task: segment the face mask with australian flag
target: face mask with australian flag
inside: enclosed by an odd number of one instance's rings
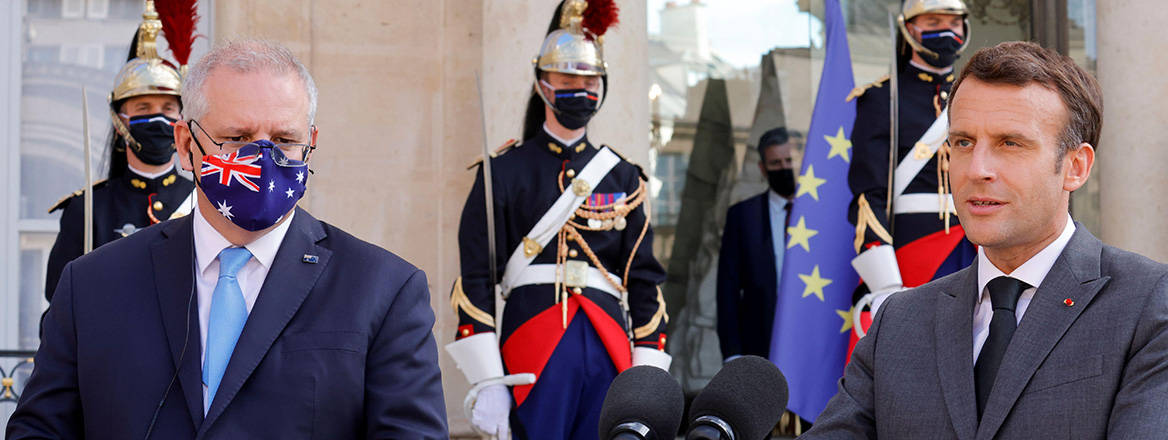
[[[236,151],[224,154],[204,156],[200,172],[199,183],[205,195],[222,215],[238,226],[249,231],[260,231],[278,223],[295,205],[305,192],[308,173],[306,162],[286,159],[269,140],[260,140],[246,145]]]

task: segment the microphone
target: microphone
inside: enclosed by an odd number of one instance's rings
[[[628,369],[617,376],[610,385],[604,400],[599,420],[599,440],[671,440],[675,438],[684,414],[684,397],[679,383],[661,368],[643,365]]]
[[[789,395],[786,379],[778,368],[768,360],[757,356],[743,356],[727,363],[711,380],[692,402],[689,414],[689,427],[685,440],[763,440],[779,421],[785,409]]]

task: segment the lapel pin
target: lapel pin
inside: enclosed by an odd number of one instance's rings
[[[304,253],[302,260],[305,263],[313,264],[317,264],[319,260],[319,257],[315,255],[305,254]]]
[[[1066,298],[1063,302],[1067,307],[1071,307],[1074,305],[1074,301],[1070,298]]]

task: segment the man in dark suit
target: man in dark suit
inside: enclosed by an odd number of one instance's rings
[[[906,439],[1161,438],[1168,429],[1168,368],[1168,266],[1103,244],[1067,215],[1069,194],[1084,185],[1090,174],[1102,123],[1102,93],[1095,79],[1068,58],[1028,42],[1007,42],[980,51],[971,58],[954,88],[948,142],[951,155],[951,180],[957,213],[970,240],[981,247],[975,265],[915,289],[895,294],[880,308],[868,334],[858,342],[837,393],[805,439],[895,438]]]
[[[719,258],[717,278],[717,327],[721,350],[724,362],[743,355],[768,357],[780,274],[785,247],[786,217],[795,186],[791,143],[786,129],[781,127],[766,132],[759,140],[760,170],[770,184],[767,191],[731,206],[727,212]]]
[[[43,337],[33,373],[7,428],[7,438],[187,439],[284,438],[447,438],[444,405],[425,274],[404,260],[318,220],[294,206],[306,189],[307,163],[318,133],[312,124],[317,92],[307,71],[285,47],[264,41],[241,41],[214,49],[191,69],[183,84],[184,118],[176,127],[176,146],[185,168],[198,171],[198,204],[194,214],[151,227],[81,257],[65,267],[43,325]]]

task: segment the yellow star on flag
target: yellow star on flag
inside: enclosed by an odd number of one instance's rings
[[[823,290],[824,287],[832,283],[832,280],[820,277],[818,264],[816,265],[810,275],[798,274],[800,278],[805,284],[805,288],[801,297],[806,297],[814,293],[822,303],[825,301]]]
[[[846,311],[844,310],[837,310],[835,311],[839,317],[843,319],[844,323],[841,327],[840,332],[842,334],[853,328],[853,324],[852,313],[853,313],[854,307]]]
[[[817,230],[807,228],[805,222],[805,217],[801,216],[795,226],[787,226],[787,233],[789,237],[786,248],[791,248],[797,244],[803,247],[806,252],[810,252],[809,239],[818,234]]]
[[[798,188],[796,198],[809,193],[818,202],[818,187],[827,182],[825,179],[817,178],[814,174],[813,165],[808,165],[806,173],[798,177]]]
[[[845,135],[842,125],[835,136],[824,136],[825,140],[830,144],[830,151],[828,155],[828,159],[838,156],[850,164],[850,159],[849,152],[852,146],[852,144],[849,139]]]

